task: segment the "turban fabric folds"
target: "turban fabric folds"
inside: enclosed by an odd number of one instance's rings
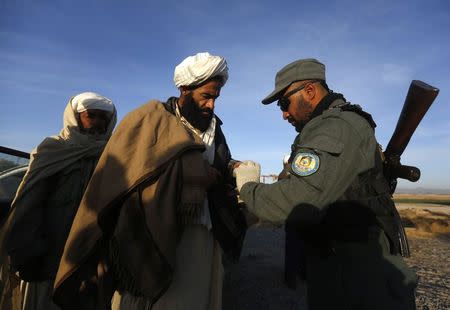
[[[85,111],[89,109],[96,109],[105,111],[113,113],[115,109],[113,104],[111,100],[105,97],[93,92],[84,92],[72,98],[71,103],[74,111],[79,113]]]
[[[223,78],[224,84],[228,78],[228,69],[226,60],[222,57],[212,55],[207,52],[203,52],[186,58],[180,64],[176,66],[174,73],[174,82],[176,87],[187,86],[196,86],[213,77],[219,76]]]

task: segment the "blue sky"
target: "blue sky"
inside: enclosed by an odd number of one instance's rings
[[[376,132],[379,141],[385,148],[394,129],[411,80],[418,79],[440,88],[440,94],[419,126],[402,158],[402,163],[421,167],[422,177],[418,183],[400,182],[401,187],[423,187],[450,188],[450,120],[449,115],[450,3],[446,1],[394,1],[374,0],[369,2],[344,0],[334,1],[103,1],[0,0],[0,145],[29,151],[46,136],[56,134],[62,128],[62,114],[69,97],[84,91],[95,91],[112,99],[116,104],[120,119],[128,112],[151,99],[163,100],[178,93],[173,82],[173,68],[187,56],[204,51],[224,56],[229,63],[230,77],[216,105],[216,112],[224,122],[223,128],[235,159],[254,159],[261,163],[264,173],[279,173],[283,155],[288,153],[296,132],[283,118],[276,105],[262,106],[261,99],[272,90],[276,72],[286,64],[300,58],[314,57],[326,64],[328,85],[373,115],[378,125]]]

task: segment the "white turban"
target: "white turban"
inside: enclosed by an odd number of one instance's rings
[[[175,68],[174,75],[174,82],[176,87],[185,86],[193,86],[198,85],[211,78],[217,76],[221,76],[223,79],[224,85],[228,78],[228,69],[226,61],[223,57],[211,55],[207,52],[199,53],[193,56],[190,56],[185,59]]]
[[[111,100],[107,98],[96,93],[90,92],[84,92],[72,98],[71,102],[73,110],[79,113],[85,111],[89,109],[96,109],[105,111],[113,113],[115,109],[113,104]]]

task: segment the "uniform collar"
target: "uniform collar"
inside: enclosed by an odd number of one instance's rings
[[[338,93],[330,92],[323,98],[322,99],[315,108],[311,115],[311,119],[312,119],[320,115],[326,110],[332,107],[342,104],[346,102],[346,100],[343,95]]]

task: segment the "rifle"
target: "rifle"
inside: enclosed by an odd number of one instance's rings
[[[402,178],[414,182],[418,181],[420,177],[420,171],[417,167],[402,165],[400,162],[400,158],[409,142],[414,132],[418,125],[438,94],[439,89],[418,80],[413,80],[410,85],[403,107],[394,132],[384,152],[385,164],[385,174],[391,185],[391,193],[395,192],[396,182],[396,178]]]
[[[420,171],[417,167],[402,165],[400,162],[400,158],[409,142],[414,132],[418,125],[440,91],[435,87],[429,85],[419,80],[413,80],[410,86],[400,115],[394,132],[384,152],[384,173],[389,183],[391,194],[394,193],[397,183],[397,178],[402,178],[414,182],[420,179]],[[392,211],[397,228],[397,236],[399,240],[400,250],[401,255],[408,258],[410,254],[408,242],[400,216],[395,207]]]

